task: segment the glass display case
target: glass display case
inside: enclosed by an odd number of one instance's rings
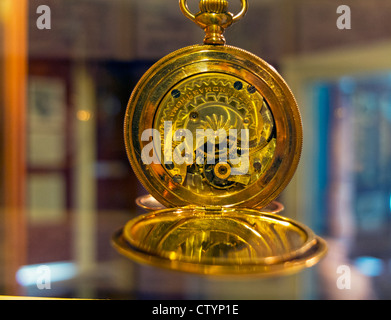
[[[147,213],[144,201],[150,192],[144,188],[129,165],[124,140],[124,119],[130,94],[142,76],[158,61],[171,52],[202,42],[204,34],[183,16],[176,1],[146,0],[33,0],[0,0],[0,295],[69,298],[140,299],[308,299],[390,298],[389,286],[390,168],[390,50],[389,19],[391,8],[381,0],[348,2],[352,13],[352,29],[340,30],[336,27],[338,3],[299,0],[251,1],[245,18],[224,33],[229,44],[251,52],[265,60],[286,80],[298,102],[303,124],[303,149],[297,171],[287,187],[275,200],[280,206],[270,209],[285,219],[299,221],[327,240],[329,247],[328,255],[317,265],[293,275],[263,279],[219,280],[191,274],[179,274],[136,263],[118,254],[111,244],[112,234],[131,220]],[[360,286],[365,291],[339,289],[340,266],[348,266],[351,273],[351,287]],[[230,11],[239,13],[241,1],[231,0]],[[190,12],[198,12],[198,1],[187,1]]]

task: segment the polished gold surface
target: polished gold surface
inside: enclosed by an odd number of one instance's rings
[[[202,208],[190,207],[177,209],[167,209],[151,214],[144,215],[132,220],[120,231],[114,236],[114,243],[118,250],[127,256],[139,262],[180,271],[184,271],[206,275],[223,276],[238,276],[253,275],[263,276],[289,274],[313,265],[325,254],[326,250],[324,241],[313,234],[311,230],[295,221],[278,216],[249,209],[227,209],[213,210]]]
[[[151,195],[143,195],[145,196],[141,196],[136,199],[136,203],[138,207],[146,211],[156,211],[166,209],[168,209],[160,203]],[[284,205],[281,203],[277,201],[273,201],[264,207],[254,208],[264,213],[266,213],[281,214],[284,209]]]
[[[327,252],[327,245],[307,227],[293,220],[276,215],[285,208],[276,199],[291,180],[297,167],[301,153],[303,135],[300,114],[295,99],[286,83],[271,65],[245,50],[225,45],[223,30],[243,17],[248,7],[247,0],[242,0],[242,9],[236,16],[228,11],[228,0],[200,0],[200,13],[192,15],[185,0],[180,0],[180,8],[187,17],[205,30],[204,44],[187,47],[172,53],[160,60],[147,71],[134,89],[126,109],[124,132],[127,155],[137,177],[150,194],[137,199],[137,205],[150,212],[129,221],[113,238],[113,243],[119,252],[135,261],[173,270],[216,276],[264,276],[288,274],[313,265]]]
[[[130,99],[125,119],[125,138],[127,153],[134,171],[149,193],[166,207],[178,207],[192,204],[202,206],[223,206],[264,207],[277,197],[290,181],[298,165],[302,146],[302,130],[300,116],[296,102],[290,90],[279,74],[269,65],[259,58],[243,50],[228,46],[197,45],[182,49],[169,55],[158,62],[145,74],[136,87]],[[143,141],[142,136],[144,131],[153,128],[159,133],[155,140],[162,144],[153,150],[166,147],[170,152],[178,146],[171,139],[165,140],[164,121],[172,122],[172,132],[183,129],[188,130],[195,136],[198,129],[222,129],[226,132],[233,128],[249,130],[248,147],[240,152],[248,152],[248,173],[239,175],[240,166],[247,165],[243,161],[235,165],[237,174],[232,174],[226,179],[216,179],[214,172],[214,165],[196,163],[195,144],[189,157],[193,156],[193,162],[179,164],[173,161],[173,165],[167,166],[164,151],[156,163],[145,164],[142,158],[143,150],[151,144],[151,140]],[[238,133],[237,140],[228,140],[240,149],[242,145]],[[172,145],[167,148],[168,140]]]

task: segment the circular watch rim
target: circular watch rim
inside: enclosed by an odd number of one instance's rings
[[[143,76],[135,87],[129,100],[125,115],[124,134],[127,155],[131,165],[137,177],[147,191],[166,207],[177,207],[189,205],[208,206],[234,206],[251,208],[268,205],[284,190],[294,175],[300,159],[303,141],[303,134],[300,113],[295,99],[290,89],[284,80],[274,68],[260,58],[242,49],[230,46],[202,45],[195,45],[178,50],[166,56],[153,65]],[[144,129],[152,129],[147,126],[157,109],[161,100],[173,86],[184,79],[198,74],[218,72],[225,73],[241,78],[246,78],[250,77],[266,100],[276,121],[277,133],[283,131],[279,136],[271,170],[263,174],[262,178],[250,187],[231,196],[206,198],[198,196],[193,196],[191,191],[187,192],[178,184],[163,181],[153,173],[164,170],[163,165],[159,164],[142,164],[141,157],[140,136]]]

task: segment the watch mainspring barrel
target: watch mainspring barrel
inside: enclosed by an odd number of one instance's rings
[[[298,222],[280,215],[285,207],[276,199],[285,188],[293,176],[299,162],[303,137],[300,113],[295,99],[287,84],[274,68],[260,58],[242,49],[226,45],[224,34],[225,29],[242,18],[248,10],[248,0],[241,0],[242,8],[238,14],[230,13],[228,0],[200,0],[199,5],[200,11],[195,15],[189,10],[186,0],[179,0],[183,14],[205,31],[204,44],[187,47],[174,52],[161,59],[146,72],[132,92],[125,115],[124,134],[127,155],[134,172],[149,194],[136,200],[137,205],[148,212],[131,220],[113,236],[113,244],[120,253],[138,262],[179,271],[218,276],[266,276],[292,273],[316,264],[327,251],[327,244],[307,227]]]

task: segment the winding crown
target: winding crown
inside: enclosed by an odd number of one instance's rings
[[[242,8],[240,12],[236,15],[234,15],[228,11],[228,0],[200,0],[199,4],[200,12],[194,15],[189,10],[187,4],[187,0],[179,0],[180,7],[185,16],[194,22],[205,31],[206,35],[204,39],[204,44],[225,45],[225,39],[223,35],[225,29],[242,18],[246,14],[248,6],[248,0],[241,0]]]

